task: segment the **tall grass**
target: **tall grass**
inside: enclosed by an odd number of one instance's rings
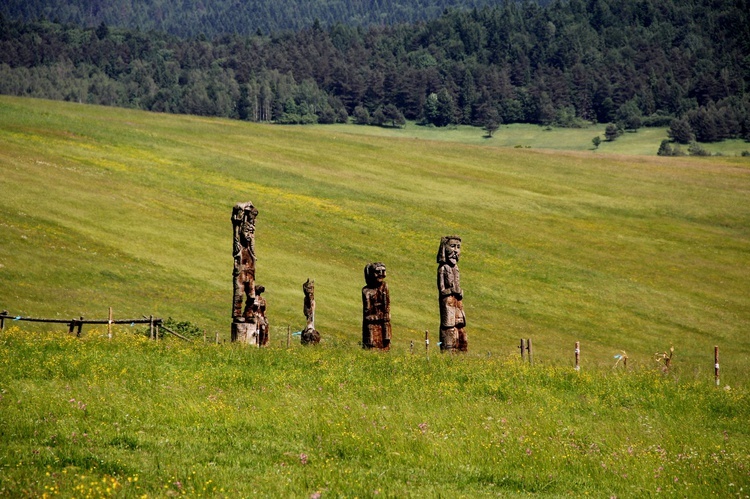
[[[94,331],[82,339],[55,332],[40,333],[12,328],[0,335],[0,496],[58,496],[71,497],[214,496],[353,497],[394,496],[399,497],[561,495],[608,497],[641,497],[661,494],[695,497],[746,497],[750,488],[750,403],[745,389],[717,389],[709,381],[679,368],[666,375],[656,368],[611,372],[586,369],[578,373],[566,366],[528,366],[508,357],[409,354],[405,349],[382,355],[331,342],[318,348],[264,349],[172,341],[153,342],[129,331],[118,330],[111,341],[103,331]]]

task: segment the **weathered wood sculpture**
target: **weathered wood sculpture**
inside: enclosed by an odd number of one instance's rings
[[[388,286],[385,281],[386,275],[386,266],[382,263],[378,262],[365,265],[364,272],[366,284],[362,289],[363,314],[362,343],[363,348],[372,349],[389,350],[391,341],[390,302]]]
[[[233,278],[232,341],[238,341],[258,345],[259,338],[255,278],[256,263],[255,244],[255,223],[258,211],[251,202],[234,205],[231,219],[233,226],[233,257],[234,261]],[[243,299],[246,305],[243,312]]]
[[[257,307],[256,314],[256,321],[258,328],[258,346],[267,346],[270,339],[270,328],[266,313],[267,305],[266,299],[261,295],[265,291],[265,287],[261,285],[255,285],[255,302]]]
[[[441,239],[440,245],[437,255],[438,268],[437,273],[437,285],[439,293],[440,319],[440,347],[442,351],[460,351],[464,352],[468,350],[468,341],[465,329],[466,321],[462,303],[463,293],[460,284],[460,277],[458,263],[461,251],[461,238],[456,236],[446,236]]]
[[[303,312],[306,318],[306,326],[301,334],[301,343],[304,345],[314,345],[320,343],[320,333],[314,328],[315,309],[314,286],[314,282],[309,279],[302,285],[304,296]]]

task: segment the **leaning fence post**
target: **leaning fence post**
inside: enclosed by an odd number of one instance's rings
[[[575,344],[575,369],[576,371],[580,371],[580,342],[577,341]]]
[[[715,382],[716,386],[720,386],[720,375],[719,354],[719,347],[715,345],[714,349],[715,371]]]

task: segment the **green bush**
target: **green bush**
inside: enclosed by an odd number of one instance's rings
[[[203,338],[203,329],[197,325],[189,321],[180,321],[176,320],[169,316],[163,323],[164,326],[181,335],[191,339]],[[163,337],[165,334],[162,330],[159,335]]]

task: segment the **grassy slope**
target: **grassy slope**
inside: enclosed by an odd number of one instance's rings
[[[653,352],[675,345],[679,356],[709,371],[714,343],[732,352],[724,362],[728,373],[739,373],[750,364],[748,281],[750,265],[750,170],[747,159],[654,158],[482,147],[437,141],[354,135],[338,129],[271,126],[4,97],[0,101],[0,158],[4,187],[0,204],[4,241],[0,249],[0,292],[2,307],[24,315],[103,317],[111,304],[119,317],[153,313],[191,321],[226,335],[231,291],[231,205],[250,199],[260,208],[257,237],[258,281],[266,285],[274,337],[303,324],[301,283],[308,277],[316,279],[317,323],[325,335],[356,343],[359,334],[364,263],[381,260],[388,266],[395,340],[401,349],[435,327],[434,255],[440,236],[455,232],[465,239],[461,265],[472,351],[512,353],[519,337],[533,337],[539,361],[569,360],[573,342],[582,341],[588,362],[610,362],[613,354],[626,349],[635,363],[650,363]]]
[[[340,129],[260,126],[228,121],[0,97],[0,229],[0,306],[20,314],[103,317],[109,304],[119,317],[150,313],[190,320],[227,335],[230,294],[230,209],[235,201],[253,200],[261,211],[258,223],[259,281],[266,283],[275,343],[288,324],[301,326],[302,282],[309,276],[316,278],[317,324],[327,338],[321,349],[261,350],[147,341],[120,329],[111,343],[94,329],[81,341],[62,334],[33,335],[16,329],[0,335],[0,495],[38,497],[45,493],[67,496],[272,495],[414,496],[547,495],[642,497],[661,493],[696,497],[746,495],[750,487],[748,375],[750,363],[748,288],[750,167],[743,159],[653,158],[481,147],[437,141],[352,135]],[[435,326],[434,255],[439,237],[448,232],[464,236],[462,268],[472,354],[463,357],[407,355],[408,344]],[[376,259],[388,264],[396,348],[386,356],[357,350],[363,265]],[[533,337],[537,364],[532,370],[511,359],[518,337]],[[628,350],[632,372],[621,376],[591,369],[591,363],[610,365],[619,349]],[[652,354],[676,345],[675,370],[666,377],[653,370]],[[712,387],[712,347],[721,344],[724,391]],[[573,341],[583,342],[584,370],[577,376],[569,367]]]

